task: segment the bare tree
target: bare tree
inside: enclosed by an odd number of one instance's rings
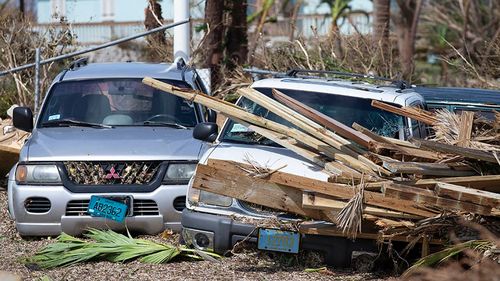
[[[69,24],[63,20],[56,26],[50,26],[39,32],[35,31],[29,17],[21,17],[19,11],[6,8],[0,15],[0,69],[5,70],[29,63],[35,62],[35,48],[40,48],[42,59],[58,56],[71,50],[69,48],[74,42],[74,38],[69,29]],[[0,108],[3,110],[14,103],[27,106],[33,106],[34,69],[30,68],[25,70],[13,73],[8,76],[0,77]],[[57,62],[52,62],[41,67],[41,86],[40,91],[43,95],[53,77],[60,69],[63,63]]]
[[[490,87],[498,88],[500,73],[500,30],[500,0],[484,0],[480,1],[464,0],[460,1],[450,0],[442,0],[440,1],[431,1],[424,7],[425,11],[422,15],[422,20],[425,38],[429,41],[429,51],[441,57],[442,77],[444,83],[469,83],[465,86],[477,85]],[[464,75],[448,75],[449,70],[453,71],[459,68]]]
[[[148,0],[148,5],[145,9],[145,19],[144,23],[147,30],[150,30],[159,27],[163,25],[162,20],[163,20],[162,13],[161,5],[155,0]],[[160,32],[157,32],[147,37],[148,42],[155,45],[157,44],[164,45],[166,40],[164,31]]]
[[[205,23],[207,26],[208,32],[204,42],[204,48],[206,51],[204,66],[209,68],[211,72],[211,88],[214,89],[220,84],[221,76],[220,72],[222,59],[223,59],[223,47],[222,43],[224,32],[223,19],[224,1],[220,0],[207,0],[205,6]]]
[[[421,11],[424,0],[396,0],[399,7],[399,13],[396,13],[393,18],[396,26],[396,30],[398,38],[398,45],[403,78],[410,81],[414,70],[414,62],[415,44],[418,24]]]

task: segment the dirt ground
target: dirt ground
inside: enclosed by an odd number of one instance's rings
[[[272,258],[267,254],[253,250],[249,250],[231,257],[223,258],[220,262],[198,261],[178,261],[167,264],[157,265],[144,264],[136,261],[122,264],[113,263],[104,261],[87,263],[70,267],[47,270],[35,270],[27,268],[22,262],[23,258],[33,255],[37,250],[51,242],[51,238],[43,238],[24,240],[17,233],[13,221],[9,218],[7,210],[7,196],[5,189],[0,189],[0,270],[15,274],[26,280],[77,280],[95,280],[104,279],[108,281],[117,280],[249,280],[353,280],[396,280],[381,273],[359,273],[333,268],[328,268],[328,273],[308,272],[304,271],[308,262],[291,259],[293,265],[287,265],[282,256]],[[175,235],[167,240],[167,242],[175,243],[179,238]],[[157,240],[162,239],[159,235],[142,238]],[[321,263],[314,266],[321,267]]]

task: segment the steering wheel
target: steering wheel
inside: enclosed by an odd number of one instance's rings
[[[174,123],[177,119],[174,115],[166,114],[156,114],[158,115],[154,115],[145,120],[144,122],[152,121],[152,120],[163,117],[166,118],[170,119],[170,121],[174,121]]]

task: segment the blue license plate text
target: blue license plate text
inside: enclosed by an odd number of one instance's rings
[[[102,217],[119,222],[123,222],[126,215],[128,206],[126,204],[98,196],[91,196],[91,199],[88,208],[87,212],[92,216],[97,217]]]
[[[298,253],[299,250],[300,234],[298,233],[287,231],[283,231],[274,229],[270,229],[260,228],[258,234],[258,249],[290,253]]]

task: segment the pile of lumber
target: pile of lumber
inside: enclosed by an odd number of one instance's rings
[[[12,126],[12,119],[7,119],[1,120],[0,118],[0,159],[3,159],[0,162],[0,176],[4,176],[18,160],[20,150],[25,141],[29,134],[23,131],[17,130]]]
[[[495,137],[487,138],[473,130],[489,130],[494,134],[498,133],[500,118],[489,123],[465,111],[459,117],[459,126],[456,142],[418,139],[407,141],[380,136],[358,124],[349,127],[278,91],[273,89],[274,99],[249,88],[239,89],[238,93],[291,123],[295,127],[290,127],[251,113],[240,107],[193,90],[183,89],[146,77],[143,83],[210,108],[250,129],[254,132],[290,150],[318,166],[329,176],[329,180],[320,180],[283,172],[277,167],[256,167],[255,163],[235,162],[210,159],[205,165],[198,165],[193,187],[281,211],[295,214],[305,219],[300,228],[302,233],[409,241],[415,238],[430,241],[440,241],[444,226],[456,227],[456,221],[461,217],[472,214],[475,220],[498,225],[500,202],[500,153]],[[437,114],[414,108],[399,108],[373,100],[372,106],[414,119],[437,128],[442,121]],[[320,227],[304,218],[332,222],[331,227]]]

